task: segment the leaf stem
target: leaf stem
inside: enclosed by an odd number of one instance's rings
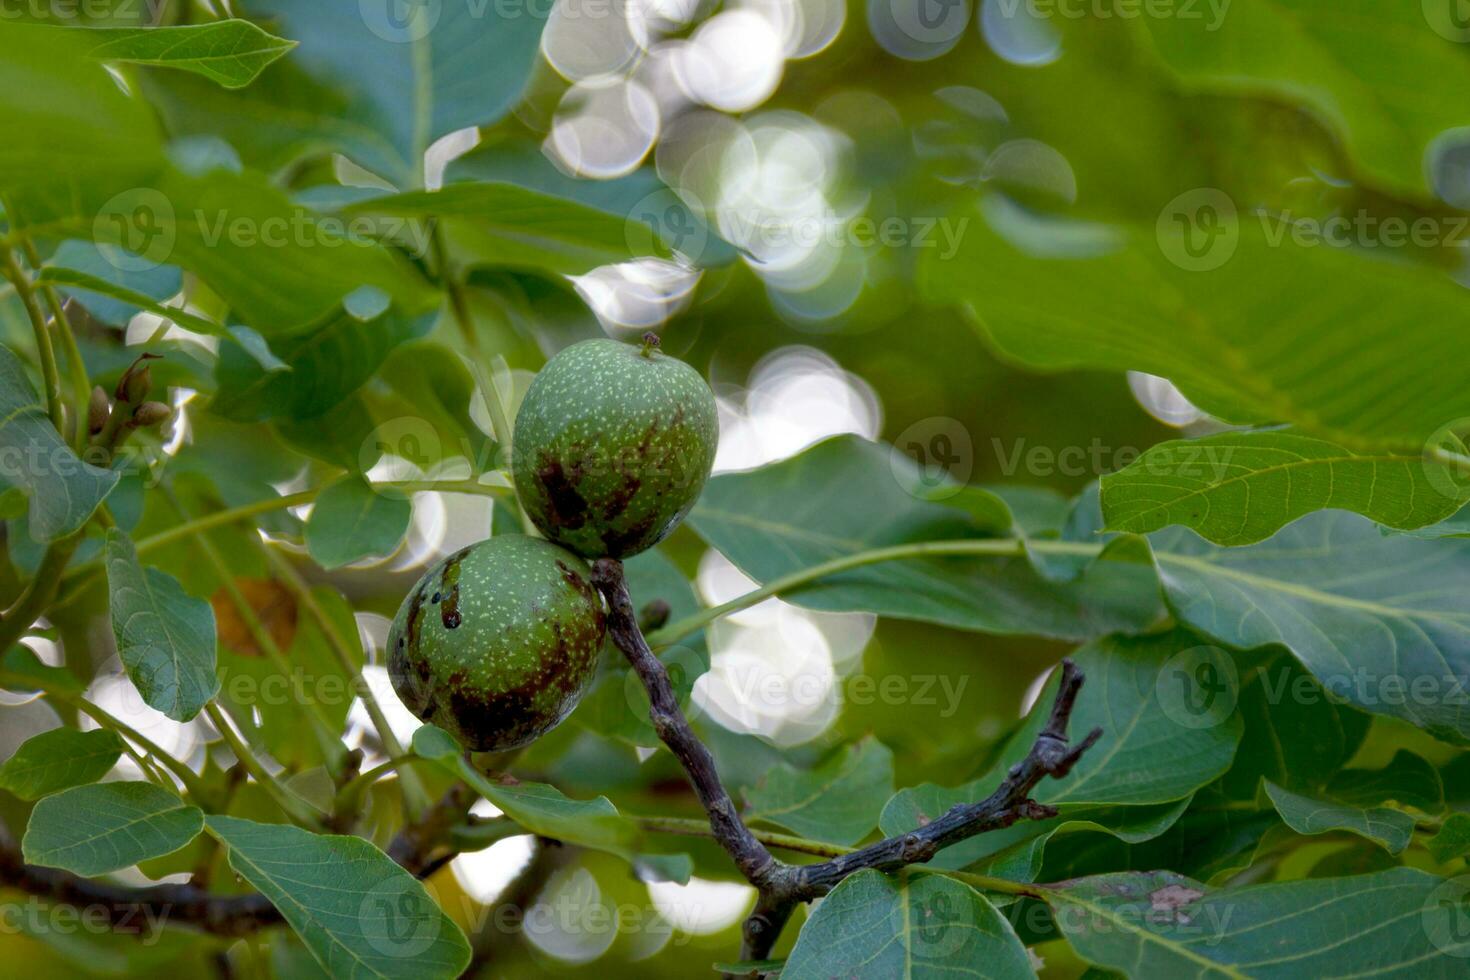
[[[340,813],[351,813],[356,807],[362,796],[372,785],[391,772],[398,772],[401,779],[407,767],[419,764],[431,763],[435,761],[411,754],[405,754],[395,758],[391,758],[359,774],[345,784],[337,794],[334,809]]]
[[[293,822],[306,829],[316,830],[321,828],[323,815],[303,799],[284,785],[266,769],[261,761],[233,728],[218,704],[213,700],[205,705],[205,711],[213,725],[220,733],[238,760],[250,775],[272,798]]]
[[[246,629],[257,647],[283,678],[291,678],[291,668],[286,656],[236,583],[234,574],[207,535],[199,534],[193,536],[194,543],[215,571]],[[317,700],[309,698],[306,703],[307,715],[330,772],[339,774],[346,754],[346,749],[341,740],[340,734],[331,723]],[[166,484],[159,487],[182,521],[187,522],[188,516],[177,497]]]
[[[768,847],[825,858],[834,858],[856,853],[859,848],[813,840],[790,834],[753,829],[752,834]],[[651,816],[632,816],[642,829],[654,833],[713,838],[713,832],[707,821],[694,818]],[[975,888],[1007,894],[1029,895],[1037,891],[1034,885],[1002,878],[949,869],[923,868],[926,872],[940,874],[968,884]]]
[[[759,841],[771,847],[826,858],[838,857],[854,852],[854,848],[806,839],[798,836],[762,830],[751,830],[752,835]],[[632,818],[645,830],[656,833],[714,838],[714,833],[708,821],[699,819],[655,816],[637,816]]]
[[[44,315],[37,301],[30,282],[15,257],[13,250],[8,247],[3,250],[3,262],[4,274],[12,283],[26,311],[34,332],[49,415],[53,424],[65,440],[64,416],[62,411],[61,388],[55,352]]]
[[[916,542],[852,553],[778,577],[758,588],[717,606],[706,608],[649,634],[646,640],[655,648],[665,647],[703,628],[719,618],[751,607],[768,598],[792,591],[826,577],[857,568],[889,561],[935,556],[1019,556],[1029,549],[1039,553],[1073,555],[1095,555],[1101,552],[1102,544],[1017,538],[992,538]]]
[[[49,605],[63,579],[63,574],[73,554],[82,541],[83,531],[79,530],[71,535],[51,543],[44,553],[37,571],[15,604],[6,613],[0,625],[0,651],[7,651],[28,631]]]
[[[68,363],[73,389],[73,445],[79,454],[86,446],[89,434],[87,430],[92,385],[69,319],[55,287],[51,283],[41,280],[41,288],[57,328]],[[33,241],[28,237],[22,237],[21,244],[28,263],[39,277],[43,264]]]
[[[69,706],[93,719],[100,727],[111,730],[141,747],[154,764],[163,766],[176,776],[196,801],[206,801],[209,797],[207,787],[194,772],[147,737],[83,696],[48,683],[41,677],[14,675],[0,672],[0,685],[29,690],[39,690],[44,696]]]
[[[324,489],[324,485],[303,491],[218,511],[189,520],[135,542],[135,547],[140,555],[152,550],[201,533],[257,516],[309,503]],[[392,489],[408,493],[423,492],[461,493],[505,498],[513,493],[509,487],[499,487],[470,480],[458,481],[426,481],[387,481],[373,484],[374,489]],[[65,575],[64,581],[69,581],[101,568],[100,558],[78,564]]]

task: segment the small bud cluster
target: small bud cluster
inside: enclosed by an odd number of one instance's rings
[[[93,389],[88,408],[88,431],[92,445],[108,453],[114,452],[133,430],[160,427],[173,416],[173,409],[166,403],[148,400],[152,385],[151,371],[147,362],[160,356],[144,353],[121,376],[111,396],[100,386]]]

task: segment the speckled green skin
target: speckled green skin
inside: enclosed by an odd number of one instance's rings
[[[669,534],[693,507],[712,469],[718,438],[718,419],[714,396],[700,374],[685,363],[653,350],[609,340],[590,340],[566,348],[548,362],[531,385],[519,411],[513,437],[513,475],[522,506],[546,537],[585,557],[627,557],[648,549]]]
[[[419,581],[400,607],[389,633],[389,672],[396,693],[414,715],[449,732],[474,751],[497,751],[525,745],[555,727],[574,709],[594,677],[606,627],[603,603],[590,582],[590,570],[582,560],[550,542],[521,535],[503,535],[470,546],[437,563]]]

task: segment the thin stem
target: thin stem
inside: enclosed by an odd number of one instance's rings
[[[43,678],[0,675],[0,683],[19,688],[38,689],[47,697],[69,706],[93,719],[101,727],[114,731],[126,740],[140,746],[154,765],[161,765],[176,776],[189,794],[205,806],[210,795],[208,789],[197,774],[138,731],[81,695],[64,690],[47,683]]]
[[[413,755],[402,755],[397,758],[389,759],[359,774],[345,784],[337,795],[334,808],[339,813],[349,813],[354,810],[365,792],[374,784],[389,773],[398,772],[401,780],[404,770],[408,767],[419,764],[437,764],[436,761]]]
[[[6,247],[3,252],[4,275],[12,282],[30,320],[35,337],[49,415],[58,432],[65,436],[64,418],[62,410],[61,389],[57,364],[51,337],[42,311],[37,301],[29,280],[17,261],[12,250]]]
[[[256,516],[310,503],[324,490],[324,485],[295,493],[218,511],[195,518],[136,541],[135,546],[140,555],[161,547],[204,532],[237,523]],[[405,493],[426,492],[456,493],[506,498],[514,493],[509,487],[499,487],[470,480],[460,481],[430,481],[387,481],[373,484],[374,488],[400,491]],[[75,578],[93,572],[101,567],[101,559],[94,559],[79,564],[67,573],[64,580],[69,582]]]
[[[86,445],[88,437],[87,427],[92,386],[69,319],[55,287],[50,282],[42,282],[41,287],[61,339],[63,348],[67,357],[73,390],[73,406],[74,420],[73,445],[80,453]],[[22,240],[22,249],[31,268],[39,273],[42,267],[42,261],[32,240],[25,236]]]
[[[267,557],[277,570],[282,582],[318,625],[344,672],[355,679],[358,693],[390,760],[401,760],[409,756],[394,733],[389,722],[336,624],[326,613],[298,572],[287,559],[274,549],[267,547],[265,551]],[[402,790],[406,809],[411,817],[417,818],[431,802],[427,792],[416,774],[405,768],[400,773],[399,783]]]
[[[666,647],[699,630],[721,617],[749,608],[768,598],[789,592],[828,576],[865,566],[895,560],[943,556],[1020,556],[1028,549],[1039,553],[1073,555],[1095,555],[1101,552],[1102,544],[1015,538],[993,538],[918,542],[875,549],[842,556],[777,578],[756,589],[720,605],[704,609],[649,634],[646,641],[655,648]]]
[[[49,606],[63,578],[63,573],[83,538],[83,531],[79,530],[70,536],[51,542],[44,553],[36,573],[14,605],[6,613],[0,625],[0,651],[7,650],[29,631],[35,622]]]
[[[640,632],[620,561],[601,558],[593,564],[592,575],[594,585],[608,603],[608,633],[643,682],[650,700],[650,719],[657,734],[683,766],[698,799],[708,815],[714,838],[724,847],[747,880],[762,890],[783,866],[747,828],[719,778],[712,754],[694,733],[680,708],[664,665],[654,656]]]
[[[757,840],[769,847],[826,858],[839,857],[853,852],[855,848],[811,840],[793,835],[754,829],[750,831]],[[714,833],[708,821],[691,818],[648,816],[633,817],[642,829],[655,833],[700,837],[714,839]]]
[[[272,775],[244,741],[234,730],[226,716],[216,702],[212,701],[205,705],[205,711],[211,722],[228,744],[237,759],[250,775],[282,809],[293,822],[307,829],[320,829],[323,815],[302,798],[293,792]]]
[[[233,573],[213,543],[205,533],[193,536],[194,543],[215,571],[246,629],[257,647],[281,676],[290,679],[291,668],[286,656],[237,584]],[[339,733],[325,714],[320,703],[309,697],[305,704],[307,715],[329,770],[334,773],[340,772],[346,752]],[[160,489],[182,521],[188,521],[188,516],[177,496],[168,485],[161,485]]]

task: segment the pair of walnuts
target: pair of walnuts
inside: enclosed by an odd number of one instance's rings
[[[658,352],[652,339],[639,347],[608,340],[585,341],[565,349],[548,362],[530,386],[517,416],[512,439],[512,472],[521,506],[545,538],[501,534],[452,554],[428,570],[400,606],[389,635],[389,673],[398,696],[417,717],[445,729],[472,751],[499,751],[524,745],[555,727],[572,711],[592,682],[607,626],[603,607],[585,559],[629,557],[655,545],[676,527],[695,503],[712,468],[719,433],[714,395],[694,368]]]

